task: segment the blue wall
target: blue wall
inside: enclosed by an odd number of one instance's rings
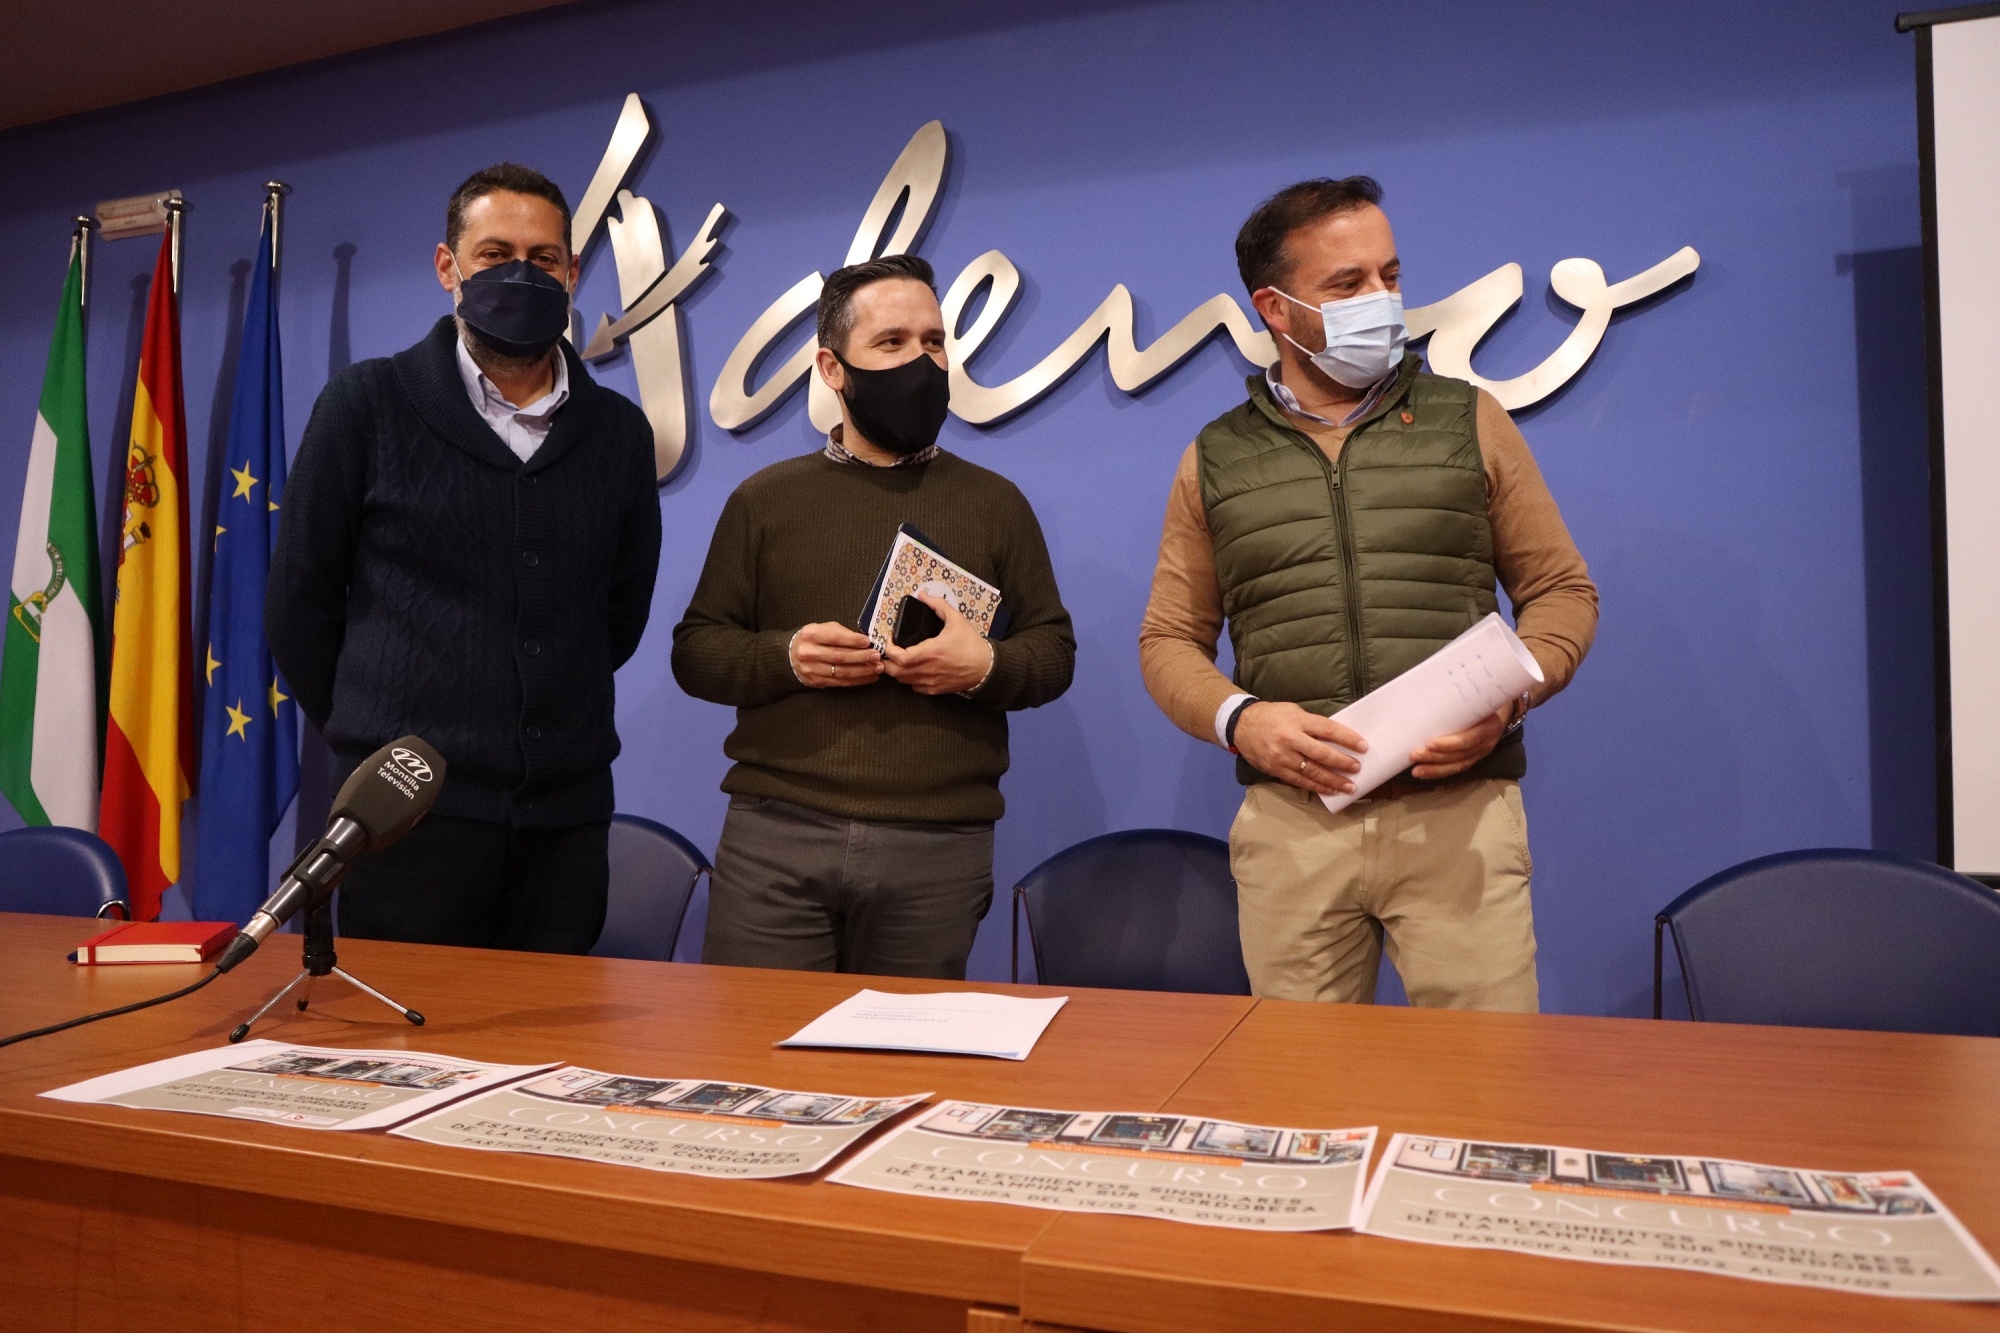
[[[988,384],[1021,372],[1064,337],[1117,281],[1134,290],[1143,342],[1213,293],[1237,291],[1229,242],[1252,203],[1304,175],[1368,172],[1386,183],[1413,304],[1436,299],[1509,260],[1526,266],[1529,295],[1476,358],[1488,377],[1518,375],[1555,347],[1574,313],[1546,293],[1548,268],[1573,254],[1598,259],[1613,282],[1692,244],[1704,260],[1692,282],[1619,317],[1583,375],[1520,419],[1604,593],[1599,643],[1573,688],[1534,718],[1528,783],[1547,1008],[1637,1013],[1648,986],[1649,917],[1694,880],[1753,854],[1813,844],[1930,849],[1929,672],[1913,61],[1887,0],[1708,0],[1654,7],[1517,3],[995,3],[958,16],[930,4],[776,5],[737,19],[646,0],[593,4],[0,136],[0,550],[8,550],[70,215],[101,199],[174,185],[191,198],[185,304],[190,432],[202,457],[218,421],[263,178],[291,181],[283,324],[294,439],[329,368],[407,346],[448,306],[428,270],[446,193],[468,171],[504,156],[533,163],[579,195],[628,90],[646,98],[659,134],[633,178],[682,244],[714,201],[730,208],[718,270],[685,305],[696,421],[690,464],[661,492],[667,535],[652,631],[620,679],[620,803],[714,845],[727,711],[684,698],[668,673],[668,644],[724,497],[752,470],[812,446],[801,395],[739,437],[708,423],[705,399],[723,359],[755,315],[805,272],[835,268],[878,181],[913,129],[936,116],[953,136],[945,198],[924,247],[944,277],[997,246],[1027,275],[1020,303],[976,363]],[[995,430],[948,426],[947,445],[1016,479],[1041,514],[1081,640],[1076,686],[1057,704],[1017,717],[998,867],[1002,885],[1060,846],[1109,829],[1162,824],[1223,833],[1239,797],[1223,754],[1171,728],[1141,690],[1134,647],[1171,467],[1198,426],[1236,401],[1245,367],[1225,340],[1138,397],[1119,393],[1094,359],[1043,402]],[[101,460],[121,451],[150,244],[102,245],[91,328],[92,433]],[[610,259],[593,253],[580,302],[589,324],[616,300]],[[974,971],[1005,975],[1005,911],[984,932]],[[631,392],[622,360],[603,374]]]

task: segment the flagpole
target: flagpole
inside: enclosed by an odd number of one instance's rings
[[[99,225],[95,218],[88,214],[78,214],[73,217],[73,238],[81,252],[79,309],[87,320],[92,260],[92,238]]]
[[[176,195],[163,201],[163,206],[167,213],[167,223],[171,238],[171,287],[174,297],[178,298],[181,288],[182,261],[183,217],[186,207],[186,200]]]
[[[288,183],[275,180],[263,182],[266,193],[266,205],[271,212],[272,226],[272,240],[271,265],[274,278],[279,269],[281,254],[281,236],[283,200],[292,190]]]

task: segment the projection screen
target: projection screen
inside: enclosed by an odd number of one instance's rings
[[[1897,26],[1916,32],[1924,220],[1930,290],[1933,535],[1937,579],[1940,861],[1991,881],[2000,876],[2000,3],[1903,16]]]

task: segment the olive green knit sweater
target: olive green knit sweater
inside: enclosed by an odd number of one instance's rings
[[[837,463],[818,453],[781,462],[748,477],[724,505],[694,597],[674,633],[673,672],[690,696],[737,707],[739,721],[723,747],[734,763],[721,785],[730,793],[781,799],[837,816],[878,821],[977,822],[997,820],[1005,807],[997,785],[1008,766],[1006,710],[1040,706],[1060,696],[1072,680],[1075,642],[1038,522],[1021,492],[1003,477],[943,452],[927,464],[896,469]],[[913,523],[952,560],[999,589],[1012,616],[989,679],[972,697],[924,696],[886,676],[867,686],[812,690],[795,679],[787,653],[792,634],[809,622],[855,624],[898,529]]]

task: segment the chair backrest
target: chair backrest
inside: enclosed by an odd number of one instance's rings
[[[1025,916],[1040,982],[1053,985],[1244,995],[1251,993],[1238,937],[1236,886],[1230,872],[1228,845],[1217,838],[1179,830],[1129,830],[1096,837],[1057,853],[1030,872],[1015,890],[1017,909]]]
[[[2000,894],[1939,866],[1891,853],[1849,849],[1794,851],[1753,860],[1715,875],[1679,897],[1660,914],[1680,954],[1691,1016],[1699,1020],[1819,1027],[2000,1036]]]
[[[127,914],[127,885],[122,866],[111,848],[92,833],[68,827],[31,827],[0,833],[0,910],[17,912],[84,917]]]
[[[611,820],[608,842],[610,874],[605,926],[591,952],[593,956],[671,961],[693,890],[700,876],[711,871],[709,860],[692,842],[668,827],[638,816],[617,813]]]

